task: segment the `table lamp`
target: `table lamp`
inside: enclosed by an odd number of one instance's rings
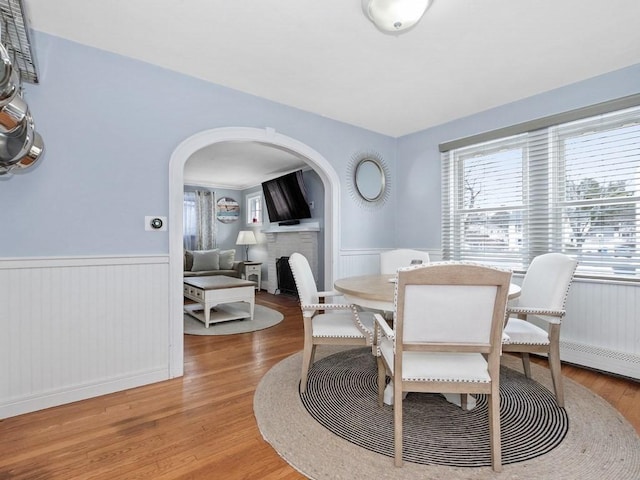
[[[249,245],[253,245],[257,243],[256,238],[253,231],[249,230],[250,231],[239,231],[238,236],[236,241],[236,245],[245,245],[245,261],[249,261],[248,257],[248,253]]]

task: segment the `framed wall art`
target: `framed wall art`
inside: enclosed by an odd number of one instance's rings
[[[217,220],[223,223],[233,223],[239,219],[240,210],[240,206],[238,202],[232,198],[228,197],[221,197],[216,203],[217,210],[216,215]]]

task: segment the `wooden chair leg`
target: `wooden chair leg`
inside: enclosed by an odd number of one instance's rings
[[[521,357],[523,366],[523,370],[525,375],[527,378],[531,378],[531,372],[529,354],[525,352],[523,352],[522,354],[521,352]]]
[[[308,373],[313,361],[315,354],[315,345],[309,344],[305,338],[305,344],[303,350],[302,368],[301,375],[300,389],[300,393],[305,393],[307,388]]]
[[[548,356],[549,366],[551,373],[552,380],[557,402],[560,407],[564,409],[564,400],[563,383],[561,369],[561,365],[559,347],[559,328],[553,328],[555,327],[560,327],[555,325],[551,327],[550,336],[550,346]]]
[[[381,408],[383,406],[384,396],[384,392],[386,385],[386,368],[384,362],[381,357],[377,357],[378,391],[378,404]]]
[[[489,419],[492,467],[495,472],[502,472],[501,453],[501,433],[500,429],[499,392],[491,390],[494,392],[490,394],[489,403]]]
[[[317,345],[313,344],[311,348],[310,362],[309,365],[310,367],[315,361],[315,357],[316,349]]]
[[[394,440],[395,450],[394,455],[396,467],[401,467],[403,464],[403,407],[402,383],[401,379],[397,379],[394,382],[394,402],[393,406],[394,412]]]
[[[558,405],[562,408],[564,408],[564,399],[563,384],[561,370],[561,365],[559,357],[559,353],[553,355],[551,351],[549,354],[549,365],[551,373],[553,384],[555,394]]]

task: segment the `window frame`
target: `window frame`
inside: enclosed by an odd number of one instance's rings
[[[583,261],[576,272],[578,276],[640,282],[640,180],[637,175],[631,177],[631,195],[617,197],[611,195],[579,200],[567,200],[568,158],[565,154],[566,142],[573,138],[579,138],[585,134],[602,132],[603,139],[609,131],[613,132],[628,125],[640,126],[640,95],[634,99],[638,104],[616,111],[611,111],[576,119],[565,113],[560,118],[572,120],[557,124],[548,119],[549,125],[539,128],[542,120],[529,123],[536,130],[522,131],[521,125],[439,145],[442,155],[442,251],[444,260],[484,261],[524,271],[535,256],[552,251],[560,251]],[[475,250],[463,216],[474,212],[484,214],[504,210],[512,212],[518,209],[510,203],[502,208],[497,206],[465,210],[465,161],[518,146],[522,149],[522,251],[513,253],[520,261],[511,261],[509,253],[492,255],[480,242]],[[567,239],[567,220],[571,214],[569,208],[577,203],[584,206],[598,208],[615,205],[632,213],[628,247],[632,249],[626,255],[598,253],[586,256],[579,241],[574,242],[579,248],[569,249]],[[637,150],[640,146],[640,136],[636,132],[632,138],[632,160],[626,160],[629,170],[640,172],[640,162],[637,158]],[[626,239],[619,229],[624,223],[624,212],[618,220],[613,213],[609,218],[606,213],[601,219],[611,221],[611,232],[619,232],[619,238],[612,234],[611,239]],[[603,186],[612,184],[612,180],[606,175],[594,178],[602,189],[599,194],[607,193]],[[605,155],[608,148],[614,149],[620,146],[613,143],[598,150],[597,155]],[[485,219],[484,237],[488,239],[491,223]],[[626,271],[621,256],[629,258],[635,265],[627,266]],[[574,170],[578,175],[587,173],[587,167]],[[613,270],[611,274],[605,271],[597,272],[598,266]],[[605,234],[609,225],[605,223],[599,227]],[[568,230],[569,239],[574,241],[573,230]],[[496,178],[489,177],[486,183],[495,182]],[[507,235],[507,247],[511,243]],[[635,205],[635,209],[624,205]]]
[[[245,198],[246,202],[246,214],[245,221],[247,225],[259,226],[263,225],[264,219],[264,207],[263,196],[261,192],[254,192],[256,193],[247,194]],[[258,204],[259,208],[255,209],[254,210],[253,206]],[[255,217],[256,212],[259,216]]]

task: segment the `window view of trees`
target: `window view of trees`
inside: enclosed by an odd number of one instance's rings
[[[561,251],[579,259],[579,273],[600,276],[640,276],[640,257],[638,241],[640,237],[640,107],[630,121],[628,111],[621,120],[614,115],[584,120],[446,152],[443,158],[443,190],[445,194],[443,209],[443,248],[446,258],[461,260],[480,260],[523,269],[534,256],[550,251]]]
[[[637,123],[608,125],[599,129],[572,131],[570,136],[561,137],[564,169],[566,173],[564,194],[565,198],[564,221],[569,224],[570,228],[564,239],[568,253],[573,253],[580,259],[594,264],[592,270],[600,269],[605,273],[610,269],[616,274],[635,273],[634,258],[637,254],[637,240],[640,236],[640,127]]]
[[[632,192],[626,190],[626,186],[624,181],[601,185],[595,178],[582,179],[577,185],[569,179],[566,189],[568,202],[582,203],[587,205],[566,208],[567,221],[571,227],[571,233],[568,240],[569,245],[579,249],[583,247],[586,240],[590,238],[617,237],[621,238],[634,236],[636,223],[636,206],[632,203],[596,203],[602,200],[623,197],[628,198],[632,196]]]

